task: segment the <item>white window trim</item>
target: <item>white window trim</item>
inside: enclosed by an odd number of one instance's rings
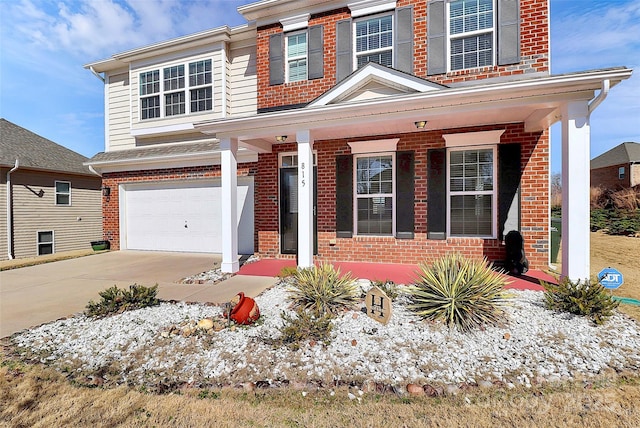
[[[477,68],[488,67],[486,66],[481,66],[470,68],[464,68],[452,70],[451,65],[451,39],[460,39],[490,33],[492,33],[492,64],[487,66],[495,66],[497,63],[497,15],[496,0],[492,0],[493,6],[493,21],[491,29],[479,30],[452,35],[450,33],[450,4],[456,0],[448,0],[446,3],[445,19],[446,33],[446,48],[447,70],[449,72],[457,72]]]
[[[38,256],[42,255],[46,255],[44,254],[40,254],[40,245],[51,244],[52,248],[52,250],[51,254],[55,254],[55,231],[53,230],[37,230],[36,233],[36,252]],[[51,242],[40,242],[40,233],[51,233]]]
[[[56,206],[71,206],[72,204],[72,190],[71,181],[55,180],[54,185],[54,202]],[[64,183],[68,184],[69,188],[69,189],[68,193],[64,192],[58,192],[57,187],[58,182],[59,183]],[[59,204],[58,201],[58,195],[68,195],[69,197],[69,203],[67,204]]]
[[[137,88],[135,88],[138,102],[137,110],[137,115],[139,123],[145,123],[157,120],[177,118],[192,115],[212,113],[215,109],[215,84],[216,80],[215,75],[215,58],[208,56],[200,58],[193,58],[186,61],[173,62],[139,70],[136,71],[137,75]],[[202,85],[190,86],[189,77],[189,64],[204,61],[211,60],[211,83]],[[212,106],[211,110],[191,112],[191,90],[209,87],[211,87]],[[183,88],[164,91],[164,69],[179,66],[184,66],[185,74],[184,73],[185,84]],[[166,105],[165,95],[174,94],[182,91],[185,95],[185,113],[167,116],[165,111]],[[155,71],[159,70],[159,92],[150,94],[140,95],[140,75]],[[154,97],[159,96],[160,117],[142,119],[142,99]]]
[[[282,161],[283,157],[290,156],[298,156],[298,152],[296,151],[292,151],[288,152],[282,152],[278,154],[278,167],[279,169],[284,168],[297,168],[298,165],[296,160],[295,165],[284,166],[282,165]],[[313,150],[314,167],[315,166],[317,166],[317,150]]]
[[[300,82],[308,80],[309,67],[308,66],[308,56],[309,36],[307,30],[305,30],[288,33],[284,35],[285,39],[285,45],[284,49],[285,57],[285,82],[290,83],[290,72],[289,61],[292,60],[306,59],[307,65],[307,77],[308,78],[294,81],[295,82]],[[289,37],[298,35],[300,34],[306,34],[306,51],[304,56],[295,56],[290,58],[288,55],[288,51]]]
[[[353,155],[353,180],[353,236],[370,237],[396,237],[396,212],[397,208],[396,199],[396,185],[397,181],[396,176],[397,169],[396,152],[383,151],[385,152],[363,152]],[[388,197],[388,193],[380,194],[367,194],[360,197],[358,196],[357,187],[357,159],[378,156],[390,156],[392,157],[392,191],[391,195],[392,199],[392,229],[391,234],[378,235],[366,234],[358,235],[358,221],[357,203],[359,198]]]
[[[350,145],[352,155],[353,154],[382,153],[387,152],[397,152],[397,143],[399,142],[399,138],[394,139],[387,139],[373,140],[352,142],[348,142],[349,147]]]
[[[353,18],[359,17],[376,13],[385,12],[396,8],[396,0],[362,0],[347,4],[347,6],[350,10]]]
[[[396,24],[395,13],[382,13],[377,15],[367,16],[353,21],[352,28],[352,39],[353,43],[352,50],[353,48],[352,56],[353,70],[358,70],[358,62],[357,60],[358,56],[379,53],[391,50],[392,64],[392,69],[395,65],[395,57],[394,53],[396,33]],[[359,52],[357,51],[356,27],[358,22],[384,17],[385,16],[390,16],[392,21],[392,39],[390,48],[379,48],[374,50]]]
[[[450,134],[443,134],[446,143],[446,147],[467,147],[481,145],[492,145],[500,143],[500,139],[505,130],[484,131]]]
[[[487,144],[485,145],[454,146],[446,151],[446,229],[447,237],[456,238],[469,238],[492,239],[497,239],[497,210],[498,206],[497,201],[498,188],[497,177],[497,144]],[[451,195],[464,195],[472,193],[465,191],[455,192],[450,191],[450,157],[452,152],[471,150],[482,150],[491,148],[493,156],[492,163],[493,185],[491,191],[479,191],[473,193],[480,194],[492,195],[492,231],[491,235],[482,236],[470,235],[461,235],[451,236],[451,217],[450,213],[451,207]]]
[[[624,166],[618,168],[618,179],[620,180],[624,180],[625,178],[625,172],[626,170]]]
[[[308,27],[308,22],[310,18],[310,13],[305,13],[307,14],[303,14],[287,18],[281,19],[280,22],[282,24],[283,32],[286,33],[292,31],[303,29]]]

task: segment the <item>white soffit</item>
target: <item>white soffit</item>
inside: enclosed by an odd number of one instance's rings
[[[443,137],[446,143],[446,147],[475,146],[482,145],[499,144],[501,135],[506,131],[504,130],[494,130],[492,131],[485,131],[450,134],[444,134]]]
[[[346,6],[351,10],[351,14],[354,18],[376,13],[384,12],[390,10],[396,9],[396,1],[384,0],[363,0],[351,3]]]
[[[381,66],[375,63],[369,63],[309,104],[309,107],[320,106],[324,106],[346,100],[349,96],[373,81],[393,89],[397,90],[398,93],[425,92],[443,89],[447,87],[438,84],[429,82],[401,72]]]
[[[350,146],[352,154],[374,153],[381,152],[387,152],[396,151],[397,143],[399,142],[399,138],[395,138],[393,139],[387,139],[373,140],[353,142],[348,142],[349,147]]]
[[[308,27],[308,23],[310,16],[309,12],[308,14],[303,14],[279,20],[283,27],[283,32],[288,32],[303,29]]]

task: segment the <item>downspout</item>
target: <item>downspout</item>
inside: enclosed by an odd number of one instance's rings
[[[6,197],[7,239],[7,252],[9,261],[14,259],[13,250],[12,252],[13,244],[12,230],[13,228],[13,219],[11,205],[12,197],[11,180],[10,175],[14,172],[19,168],[19,161],[17,158],[15,161],[15,165],[12,169],[7,172],[6,179]]]
[[[588,108],[589,115],[605,100],[609,92],[610,88],[610,81],[611,80],[607,79],[602,82],[601,92],[589,103]]]
[[[90,66],[89,69],[92,73],[93,74],[104,83],[105,83],[105,78],[102,76],[97,72],[96,72],[92,66]]]

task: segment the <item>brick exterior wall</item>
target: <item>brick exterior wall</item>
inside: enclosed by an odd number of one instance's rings
[[[120,250],[119,186],[120,184],[188,180],[199,180],[222,177],[220,165],[212,165],[183,168],[173,168],[150,170],[107,173],[103,174],[103,186],[107,186],[111,189],[109,197],[102,196],[103,231],[104,239],[110,240],[112,250]],[[257,163],[244,163],[238,165],[238,176],[248,176],[255,175],[257,168]],[[259,193],[256,183],[255,192]]]
[[[621,164],[590,170],[590,181],[592,187],[600,187],[606,189],[617,190],[631,186],[632,171],[630,171],[630,164]],[[619,179],[619,167],[625,167],[625,175],[624,179]]]
[[[521,143],[521,164],[523,175],[521,183],[521,231],[525,239],[525,250],[532,267],[542,268],[548,266],[549,248],[549,230],[548,226],[549,204],[549,138],[548,133],[526,133],[522,123],[471,128],[420,132],[406,134],[379,136],[374,138],[400,138],[397,151],[411,150],[415,151],[415,239],[397,239],[393,237],[358,236],[351,238],[336,238],[335,165],[335,155],[350,154],[346,139],[315,142],[314,148],[317,152],[318,172],[317,195],[318,247],[317,260],[332,261],[352,261],[402,263],[415,263],[430,261],[450,251],[457,251],[469,256],[486,257],[490,260],[499,261],[504,260],[504,245],[498,240],[489,240],[477,238],[450,238],[446,240],[427,240],[427,149],[445,147],[442,133],[472,132],[496,129],[507,129],[501,138],[501,143]],[[259,155],[256,180],[256,212],[261,214],[256,218],[256,228],[258,235],[258,253],[264,257],[292,258],[296,256],[281,255],[279,250],[278,183],[278,153],[296,151],[296,144],[282,144],[273,146],[273,153]]]
[[[520,38],[521,62],[517,64],[476,68],[432,76],[427,76],[427,0],[397,0],[397,7],[413,5],[414,33],[414,75],[439,83],[444,84],[537,72],[550,72],[548,0],[520,0],[521,28]],[[336,84],[336,21],[351,17],[348,7],[310,16],[309,26],[324,25],[324,78],[274,85],[269,85],[269,35],[283,31],[280,23],[257,28],[257,56],[258,100],[257,105],[259,109],[298,104],[310,102],[331,88]]]

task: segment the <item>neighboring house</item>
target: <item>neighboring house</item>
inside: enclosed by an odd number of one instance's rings
[[[632,142],[625,142],[596,157],[591,160],[591,186],[615,190],[636,186],[640,184],[640,143]]]
[[[90,249],[90,241],[102,239],[101,204],[101,179],[82,164],[87,158],[10,122],[0,118],[0,199],[4,207],[0,210],[0,260],[30,257],[80,249]]]
[[[387,0],[349,1],[263,0],[237,8],[250,24],[230,30],[225,27],[123,53],[86,66],[106,81],[106,150],[87,163],[103,174],[104,185],[111,189],[111,199],[104,204],[104,231],[116,248],[223,252],[222,270],[237,271],[239,253],[256,253],[266,257],[297,257],[299,267],[311,266],[315,260],[416,263],[456,251],[500,262],[504,257],[503,237],[509,230],[521,230],[532,267],[545,268],[549,261],[549,126],[561,120],[563,129],[563,188],[571,190],[564,204],[588,200],[589,114],[606,96],[609,89],[632,74],[624,67],[553,76],[549,74],[549,5],[547,0]],[[572,278],[589,277],[589,215],[578,209],[563,218],[563,271]],[[200,104],[202,87],[211,87],[211,104]],[[210,61],[210,68],[198,72],[201,61]]]

